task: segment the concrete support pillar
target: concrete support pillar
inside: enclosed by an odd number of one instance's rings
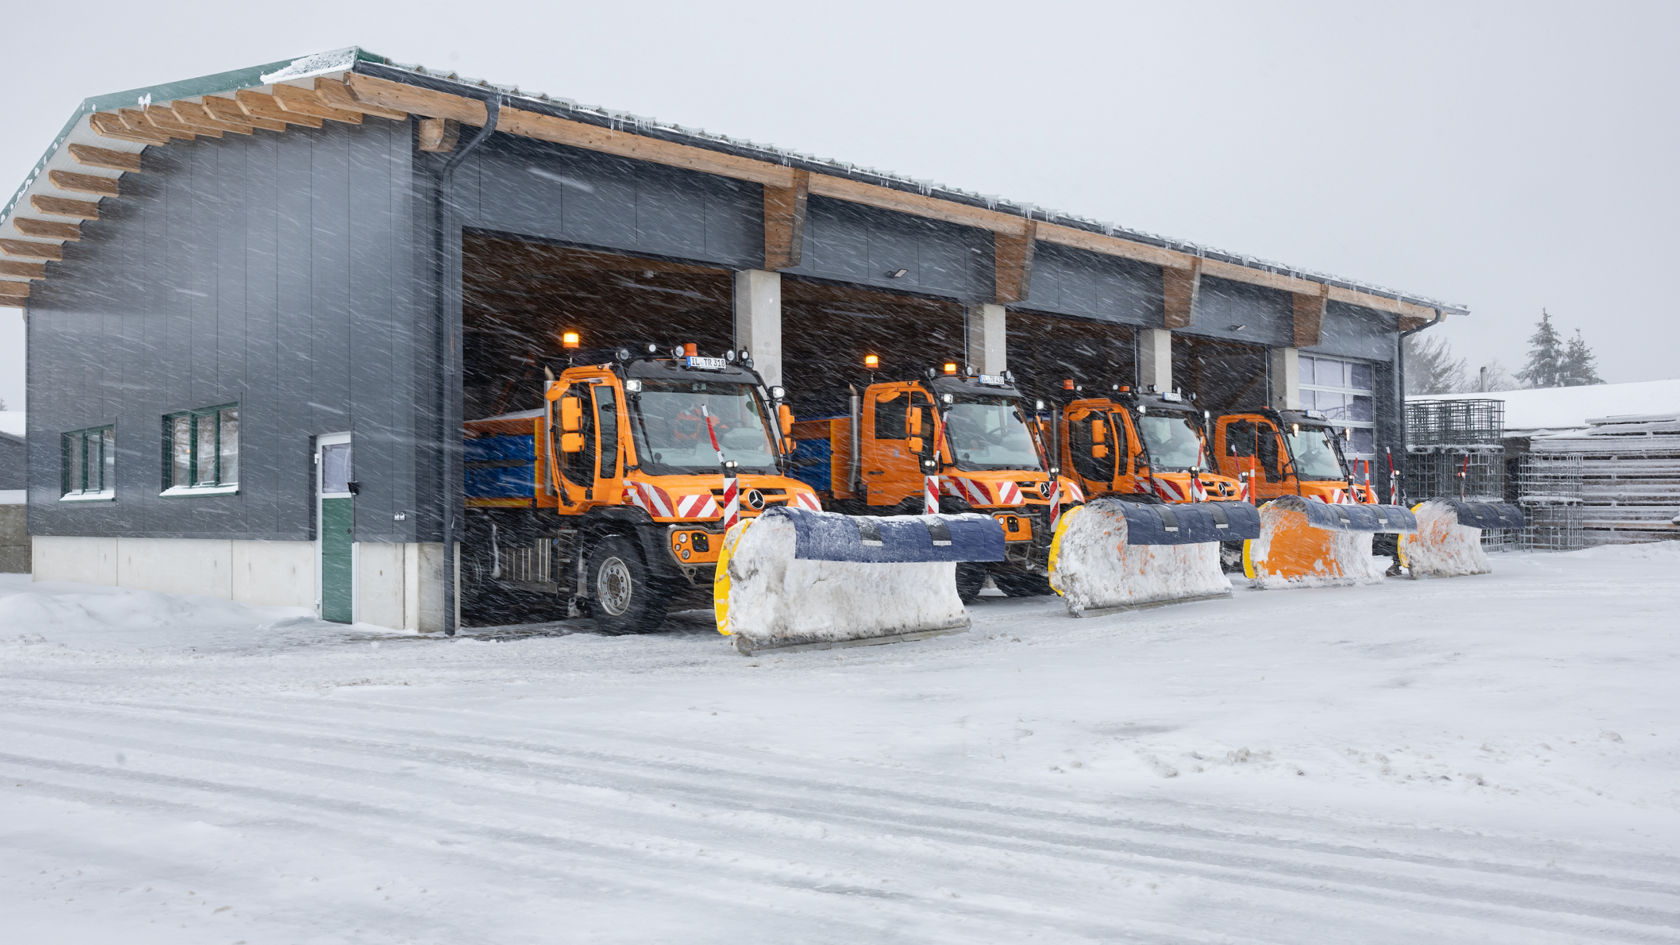
[[[1006,311],[1005,306],[993,303],[970,305],[967,312],[966,325],[966,347],[969,364],[982,374],[999,374],[1007,368],[1007,354]]]
[[[1137,382],[1140,389],[1152,386],[1159,391],[1169,391],[1173,389],[1172,366],[1172,333],[1169,329],[1139,329],[1137,351]]]
[[[1273,408],[1281,410],[1297,410],[1301,408],[1299,365],[1299,350],[1293,347],[1271,349],[1268,353],[1268,364],[1270,404]]]
[[[767,385],[783,384],[782,361],[782,329],[781,274],[775,271],[747,270],[735,272],[733,291],[735,345],[750,352],[757,370]]]

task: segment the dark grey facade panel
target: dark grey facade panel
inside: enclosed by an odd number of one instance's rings
[[[1163,282],[1160,268],[1149,264],[1051,244],[1039,243],[1035,250],[1027,300],[1018,307],[1143,327],[1161,327],[1164,316]]]
[[[1332,301],[1328,303],[1322,326],[1319,345],[1302,349],[1307,354],[1322,354],[1384,362],[1393,361],[1395,334],[1398,329],[1398,316],[1344,303]]]
[[[672,257],[742,269],[760,267],[763,261],[762,190],[758,185],[499,134],[468,158],[457,171],[455,192],[467,226],[638,254]]]
[[[1200,280],[1198,296],[1190,326],[1185,331],[1189,334],[1275,347],[1293,345],[1293,300],[1289,293],[1243,283],[1203,276]]]
[[[312,444],[314,435],[351,429],[357,437],[357,539],[412,540],[412,522],[394,522],[393,509],[420,504],[413,492],[419,445],[408,428],[417,358],[415,292],[397,288],[413,279],[414,180],[408,123],[374,122],[200,141],[149,150],[146,174],[126,175],[122,199],[109,200],[31,299],[27,328],[30,348],[30,520],[35,535],[312,539]],[[234,402],[241,406],[239,494],[161,498],[166,457],[162,417],[169,412]],[[105,423],[115,424],[118,452],[116,502],[60,503],[60,434]]]
[[[993,296],[991,232],[811,196],[808,202],[801,266],[788,269],[788,273],[957,299],[966,302],[990,301]],[[890,275],[899,269],[907,270],[901,278]]]

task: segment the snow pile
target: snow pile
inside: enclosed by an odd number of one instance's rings
[[[956,588],[954,562],[870,563],[796,559],[796,526],[786,518],[767,516],[735,527],[725,544],[732,547],[718,587],[719,629],[737,637],[737,647],[749,650],[762,647],[828,643],[963,628],[970,622]]]
[[[1255,586],[1265,588],[1334,586],[1356,584],[1381,583],[1384,579],[1384,565],[1372,553],[1373,533],[1334,529],[1319,529],[1306,524],[1304,514],[1275,501],[1261,508],[1261,534],[1244,545],[1245,567]]]
[[[1443,577],[1490,573],[1491,566],[1480,541],[1481,529],[1458,525],[1457,511],[1447,502],[1427,501],[1416,509],[1418,531],[1415,535],[1401,536],[1401,545],[1409,571],[1415,577]]]
[[[1063,597],[1070,615],[1083,616],[1153,604],[1229,595],[1232,586],[1221,570],[1218,542],[1173,545],[1130,545],[1123,504],[1100,502],[1077,507],[1067,513],[1052,558],[1051,583]]]
[[[1680,409],[1680,379],[1569,387],[1442,395],[1410,396],[1409,401],[1493,399],[1504,402],[1503,426],[1506,432],[1585,428],[1591,419],[1619,415],[1636,415]]]

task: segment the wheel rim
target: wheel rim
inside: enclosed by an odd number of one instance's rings
[[[629,609],[634,593],[633,581],[628,565],[620,557],[608,557],[601,565],[598,573],[596,593],[597,599],[604,611],[608,614],[615,617],[624,615]]]

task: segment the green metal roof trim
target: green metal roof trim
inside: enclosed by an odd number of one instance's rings
[[[18,202],[28,188],[46,168],[50,159],[64,144],[69,135],[85,116],[96,112],[143,106],[153,101],[166,102],[270,85],[263,77],[334,52],[302,57],[98,96],[84,100],[65,124],[0,213],[0,222],[10,219]],[[355,46],[340,51],[353,61],[365,61],[384,64],[386,59]]]

